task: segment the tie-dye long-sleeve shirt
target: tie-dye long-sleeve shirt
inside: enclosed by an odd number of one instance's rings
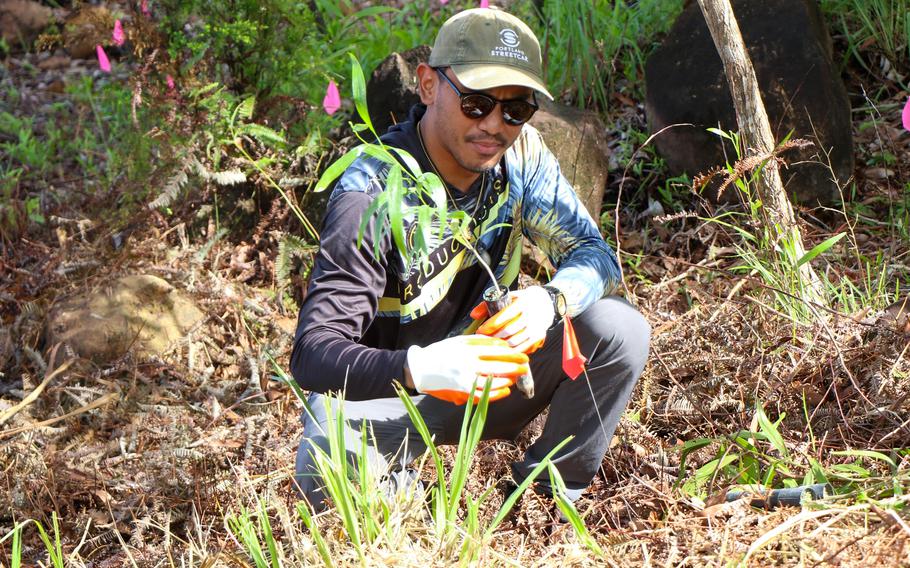
[[[358,400],[394,396],[393,380],[402,381],[407,348],[414,344],[423,346],[473,329],[469,314],[491,282],[473,255],[447,233],[431,242],[429,255],[409,263],[400,255],[387,232],[378,245],[379,257],[375,256],[371,230],[367,231],[359,247],[357,241],[361,220],[376,194],[382,191],[389,166],[376,158],[360,157],[345,171],[330,196],[321,234],[321,246],[315,260],[308,291],[300,313],[291,361],[291,373],[304,389],[320,392],[345,390],[347,399]],[[501,285],[515,289],[520,266],[522,234],[542,250],[557,269],[550,283],[565,294],[570,315],[577,314],[617,287],[621,276],[616,257],[566,179],[536,129],[527,125],[496,167],[482,175],[466,193],[449,190],[455,201],[449,204],[473,215],[475,246],[488,261]],[[406,150],[415,160],[410,169],[433,170],[417,139],[416,125],[426,108],[417,105],[407,121],[395,126],[381,138],[385,144]],[[415,220],[406,221],[406,234]]]

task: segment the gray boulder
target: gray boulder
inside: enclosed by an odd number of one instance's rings
[[[377,132],[382,135],[393,124],[406,120],[411,107],[420,101],[417,89],[417,76],[416,69],[419,63],[427,61],[431,50],[429,46],[419,46],[403,53],[392,53],[374,70],[367,87],[367,103],[371,119]]]
[[[529,123],[540,131],[547,146],[557,158],[563,174],[572,185],[575,191],[595,221],[599,219],[609,165],[609,151],[605,138],[606,129],[595,112],[575,108],[551,102],[541,97],[538,101],[541,107]]]
[[[831,42],[817,3],[812,0],[732,0],[734,11],[756,73],[775,139],[781,142],[792,130],[792,137],[810,139],[816,148],[789,152],[786,156],[792,165],[781,172],[788,193],[807,205],[835,203],[838,194],[824,155],[829,151],[831,164],[840,183],[845,183],[853,173],[853,147],[850,105],[844,85],[832,61]],[[697,3],[692,2],[681,14],[663,43],[646,62],[646,109],[652,133],[672,124],[693,123],[693,127],[675,127],[655,138],[656,147],[675,175],[685,172],[693,176],[725,163],[723,148],[719,138],[705,130],[710,127],[731,131],[737,130],[735,111],[720,59]],[[735,156],[728,145],[727,156]]]

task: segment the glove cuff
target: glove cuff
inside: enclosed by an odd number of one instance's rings
[[[417,345],[413,345],[407,349],[406,362],[416,391],[423,393],[422,385],[425,374],[425,369],[423,348]]]

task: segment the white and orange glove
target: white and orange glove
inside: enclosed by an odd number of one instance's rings
[[[555,316],[555,308],[550,294],[540,286],[534,286],[523,289],[509,292],[509,305],[485,321],[477,330],[478,334],[501,338],[507,341],[510,346],[523,353],[532,353],[542,346],[548,330],[553,324]],[[482,319],[488,315],[486,304],[482,303],[473,309],[470,316],[475,319]]]
[[[528,356],[511,346],[505,340],[479,335],[463,335],[448,338],[424,347],[412,346],[407,351],[407,366],[415,388],[419,392],[460,405],[465,403],[472,395],[474,403],[480,399],[487,380],[491,381],[489,401],[495,401],[509,395],[511,387],[519,376],[528,373]]]

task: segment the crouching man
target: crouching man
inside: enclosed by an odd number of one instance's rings
[[[358,247],[358,229],[374,197],[383,191],[389,164],[364,155],[351,164],[336,184],[329,201],[308,292],[301,310],[291,360],[292,375],[311,394],[295,468],[301,493],[317,508],[325,498],[312,456],[314,445],[329,451],[325,433],[324,393],[345,391],[346,448],[359,452],[362,425],[375,437],[368,448],[370,464],[397,472],[426,450],[393,386],[397,381],[406,387],[437,443],[457,443],[465,402],[491,381],[491,402],[483,438],[513,440],[534,417],[550,408],[543,432],[511,470],[515,482],[519,484],[557,443],[574,436],[552,459],[574,501],[591,482],[600,466],[618,422],[647,360],[650,328],[637,309],[614,294],[621,276],[616,258],[536,130],[526,123],[537,109],[536,96],[552,97],[544,85],[539,44],[532,31],[516,17],[495,9],[471,9],[453,16],[440,28],[430,58],[418,67],[420,103],[411,109],[408,120],[393,126],[382,138],[383,143],[410,152],[424,172],[436,172],[445,183],[451,210],[462,210],[472,217],[473,244],[491,264],[499,284],[512,289],[512,304],[483,323],[484,309],[475,310],[491,280],[474,255],[448,233],[434,242],[429,255],[409,264],[399,253],[387,231],[379,244],[368,233]],[[557,269],[549,284],[517,290],[522,234],[543,251]],[[570,316],[581,352],[587,358],[586,377],[570,381],[562,367],[564,316]],[[530,369],[534,382],[534,397],[524,398],[512,385]],[[534,487],[541,493],[551,491],[545,472]]]

